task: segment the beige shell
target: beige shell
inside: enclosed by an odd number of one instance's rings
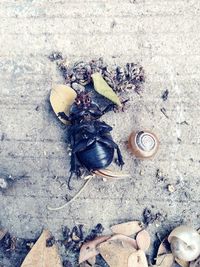
[[[168,240],[170,244],[173,255],[178,258],[185,261],[192,261],[196,259],[200,254],[200,236],[198,232],[194,229],[191,227],[183,225],[176,228],[171,232],[168,238]]]
[[[70,87],[66,85],[62,84],[57,84],[53,86],[50,96],[50,102],[53,109],[57,116],[59,112],[63,112],[67,115],[69,115],[69,111],[71,107],[71,106],[74,102],[77,95],[75,91]],[[65,124],[67,124],[67,121],[59,117],[58,118]]]
[[[151,132],[146,130],[144,131],[132,132],[129,137],[128,142],[128,147],[135,156],[141,159],[146,159],[151,158],[157,153],[159,146],[159,142],[157,137]],[[137,139],[138,134],[140,133],[143,132],[148,135],[151,136],[151,139],[154,140],[154,146],[151,150],[147,151],[142,150],[138,145],[136,141]]]
[[[139,232],[136,237],[136,241],[139,249],[144,250],[142,251],[146,251],[148,250],[150,246],[151,240],[149,233],[145,230],[143,230]]]
[[[139,221],[132,221],[128,222],[120,224],[115,225],[111,227],[112,232],[118,234],[122,234],[128,236],[130,236],[136,234],[143,229],[143,224]]]

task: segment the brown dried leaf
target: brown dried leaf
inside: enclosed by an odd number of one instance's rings
[[[148,267],[148,264],[146,256],[144,252],[145,251],[139,250],[134,252],[129,256],[128,263],[128,267]]]
[[[117,240],[121,241],[123,246],[126,247],[128,246],[133,248],[133,249],[137,250],[138,248],[136,240],[127,236],[120,234],[116,234],[112,236],[109,240]]]
[[[129,256],[133,253],[133,248],[129,247],[124,248],[121,241],[117,240],[108,240],[108,241],[101,243],[98,247],[98,249],[101,255],[107,263],[108,263],[109,267],[126,267],[128,264],[128,260]]]
[[[143,225],[142,222],[138,221],[132,221],[128,222],[112,226],[111,229],[113,233],[127,235],[125,236],[130,236],[135,234],[142,230],[143,229]]]
[[[48,230],[44,230],[39,238],[31,250],[26,257],[21,266],[22,267],[62,267],[62,263],[61,263],[57,248],[56,244],[50,247],[46,247],[46,240],[51,237],[50,233]]]
[[[81,263],[80,266],[81,267],[94,267],[96,262],[96,256],[92,258],[91,258],[86,261]]]
[[[58,84],[53,86],[50,96],[50,102],[53,109],[57,116],[59,112],[63,112],[67,115],[69,115],[69,112],[70,108],[74,101],[77,95],[75,91],[70,87],[66,85],[62,84]],[[67,124],[67,122],[66,120],[59,117],[58,118],[65,124]]]
[[[118,106],[122,106],[122,105],[118,97],[111,87],[107,84],[107,83],[103,78],[100,73],[96,72],[97,73],[92,74],[93,84],[94,82],[94,87],[97,92],[113,102],[114,103],[118,105]]]
[[[157,257],[163,254],[166,254],[171,252],[167,249],[166,243],[166,241],[168,245],[168,243],[167,236],[161,243],[158,249],[157,256]]]
[[[149,249],[151,241],[149,233],[145,230],[143,230],[139,232],[136,237],[136,241],[139,249],[144,250],[142,251],[147,251]]]
[[[172,266],[174,262],[174,256],[170,253],[171,254],[166,254],[158,256],[156,260],[156,265],[154,266],[165,267],[172,267]]]
[[[100,236],[91,241],[84,243],[81,248],[79,256],[79,264],[88,260],[89,259],[94,257],[99,254],[98,250],[96,249],[97,245],[98,245],[103,242],[109,239],[111,237],[109,236]]]
[[[187,262],[183,260],[176,258],[175,257],[175,261],[182,267],[189,267],[189,262]]]

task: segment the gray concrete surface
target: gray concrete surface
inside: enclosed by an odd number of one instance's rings
[[[15,183],[5,192],[0,192],[0,220],[2,225],[19,237],[37,237],[43,227],[47,227],[58,236],[62,225],[85,224],[88,228],[101,221],[107,229],[112,223],[141,218],[145,206],[155,212],[162,212],[164,221],[158,225],[153,224],[150,228],[154,239],[154,233],[168,229],[182,222],[191,224],[196,227],[200,225],[199,211],[200,167],[199,149],[200,145],[199,132],[200,126],[199,122],[200,46],[200,2],[196,0],[107,0],[54,0],[22,0],[16,1],[0,0],[0,138],[0,174],[14,177]],[[65,139],[66,132],[51,111],[49,104],[49,93],[53,82],[63,81],[54,64],[50,62],[47,57],[54,50],[61,51],[72,62],[82,59],[88,60],[102,56],[111,65],[122,65],[128,62],[141,62],[146,72],[145,87],[141,97],[131,92],[131,105],[123,114],[107,114],[103,119],[114,127],[113,134],[114,138],[121,146],[126,162],[125,170],[130,171],[132,177],[125,181],[105,183],[99,179],[93,180],[86,191],[69,207],[58,212],[51,212],[46,209],[46,204],[59,205],[65,202],[65,196],[77,192],[83,181],[73,180],[74,192],[69,192],[64,184],[69,172],[69,157],[67,153]],[[130,132],[136,129],[150,129],[158,135],[160,142],[160,149],[155,159],[144,161],[135,160],[127,151],[125,143]],[[160,97],[165,88],[169,90],[169,99],[164,103]],[[161,182],[156,176],[156,169],[161,170],[165,178]],[[174,184],[176,191],[170,194],[166,188],[168,184]],[[165,117],[159,110],[164,106],[169,118]],[[22,174],[27,177],[18,179]]]

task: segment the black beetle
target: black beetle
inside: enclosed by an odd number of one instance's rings
[[[109,105],[102,111],[100,109],[98,105],[92,101],[88,93],[84,92],[80,92],[77,96],[70,110],[69,117],[63,112],[58,113],[58,116],[70,122],[71,124],[69,128],[69,140],[72,149],[71,160],[70,176],[68,180],[68,186],[70,190],[70,181],[74,172],[78,176],[80,176],[80,168],[83,167],[90,171],[90,172],[104,168],[110,165],[113,160],[114,156],[114,152],[116,148],[118,159],[117,164],[122,167],[124,163],[122,157],[120,150],[117,144],[114,142],[110,133],[113,128],[104,122],[99,120],[100,117],[107,112],[113,109],[114,105],[113,104]]]

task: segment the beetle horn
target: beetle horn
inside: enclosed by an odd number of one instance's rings
[[[102,169],[94,171],[95,174],[104,178],[111,179],[122,179],[129,178],[130,176],[130,174],[126,173],[119,172],[113,171],[109,169]]]

